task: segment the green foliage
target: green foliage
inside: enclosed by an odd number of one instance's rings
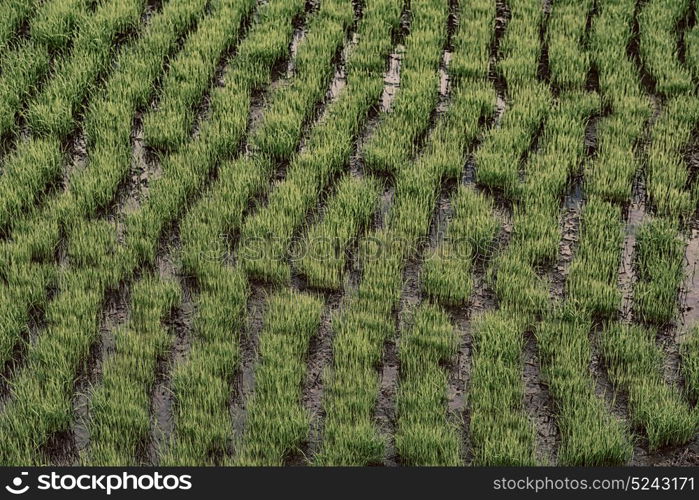
[[[369,223],[378,204],[379,183],[372,179],[361,179],[345,176],[338,184],[336,193],[329,201],[322,220],[309,229],[299,247],[300,258],[297,262],[297,268],[307,279],[310,286],[320,288],[341,289],[347,261],[347,252],[352,242]]]
[[[405,331],[400,343],[399,358],[401,365],[401,380],[396,399],[398,418],[395,440],[398,454],[405,465],[414,466],[455,466],[461,464],[461,440],[457,425],[449,420],[446,413],[447,394],[446,390],[448,373],[442,364],[449,362],[456,353],[458,345],[458,334],[450,324],[448,315],[436,306],[422,305],[414,313],[411,327]]]
[[[311,338],[315,335],[319,327],[323,306],[322,302],[313,296],[287,291],[269,297],[264,328],[260,335],[259,360],[255,372],[255,392],[247,403],[247,416],[246,427],[241,446],[235,461],[238,465],[281,466],[288,454],[298,450],[299,445],[308,437],[310,418],[301,403],[301,388],[306,372],[305,358]]]
[[[664,446],[671,446],[685,443],[693,438],[699,428],[699,419],[696,412],[688,407],[677,389],[665,383],[662,376],[662,351],[655,345],[655,331],[643,327],[611,323],[603,333],[602,341],[603,352],[612,382],[621,389],[628,393],[629,407],[633,423],[644,430],[648,438],[649,448],[654,450]]]
[[[161,282],[151,276],[146,276],[135,284],[132,295],[131,317],[127,326],[115,328],[113,352],[107,353],[101,368],[102,377],[100,383],[92,391],[89,426],[90,446],[81,459],[85,464],[105,466],[121,466],[135,463],[139,447],[149,440],[151,425],[150,406],[158,360],[164,358],[171,343],[171,337],[160,321],[179,303],[179,290],[174,284]]]
[[[196,115],[196,106],[210,85],[219,61],[225,52],[233,47],[238,38],[242,20],[249,15],[256,3],[252,0],[214,0],[210,7],[211,13],[202,20],[194,33],[189,36],[183,48],[170,63],[168,70],[163,79],[158,107],[144,116],[143,120],[144,136],[149,145],[162,149],[171,150],[176,149],[190,138]]]

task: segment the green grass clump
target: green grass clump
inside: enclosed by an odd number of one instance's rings
[[[264,327],[261,333],[259,351],[260,360],[255,369],[255,392],[247,403],[247,419],[240,449],[234,462],[239,465],[280,466],[284,464],[284,457],[295,451],[309,435],[310,417],[301,404],[301,388],[306,370],[305,359],[311,338],[315,335],[320,325],[323,303],[313,296],[287,291],[269,297]]]
[[[685,244],[675,225],[664,219],[654,219],[642,225],[639,231],[636,247],[635,257],[636,281],[634,287],[634,302],[635,310],[645,322],[662,325],[671,322],[675,317],[678,310],[679,288],[684,277],[683,266]]]
[[[341,288],[347,262],[347,251],[352,242],[369,223],[378,204],[379,183],[370,178],[360,180],[347,175],[338,183],[337,192],[330,200],[321,221],[309,229],[300,245],[301,258],[297,262],[296,266],[307,279],[310,286],[319,288],[334,289]]]
[[[603,399],[595,394],[595,382],[590,376],[589,370],[591,353],[589,334],[591,324],[584,315],[570,310],[551,315],[537,327],[536,336],[540,350],[542,373],[556,404],[557,424],[562,440],[558,453],[558,462],[563,465],[574,466],[594,466],[623,464],[632,456],[632,445],[629,434],[623,423],[610,413]]]
[[[411,325],[400,339],[399,358],[401,365],[401,379],[396,399],[398,418],[396,434],[396,448],[403,464],[411,466],[455,466],[461,464],[461,440],[458,427],[447,415],[447,393],[448,374],[444,366],[455,356],[458,346],[458,334],[450,324],[448,315],[438,307],[424,304],[414,312]]]
[[[22,152],[15,152],[5,159],[2,174],[0,178],[0,229],[7,228],[13,220],[21,216],[26,208],[32,205],[39,198],[42,188],[51,180],[60,175],[63,156],[60,151],[60,144],[53,138],[29,140]]]
[[[591,12],[594,3],[593,0],[585,0],[581,2],[576,0],[563,0],[552,5],[552,10],[547,24],[546,39],[548,46],[549,66],[552,83],[559,89],[582,89],[585,85],[590,65],[590,55],[588,50],[581,50],[586,41],[586,35],[587,13]]]
[[[102,368],[102,380],[92,391],[89,426],[90,443],[82,458],[83,463],[104,466],[121,466],[135,464],[138,449],[149,440],[151,427],[150,407],[158,360],[165,357],[172,338],[160,321],[179,303],[179,289],[172,283],[161,282],[151,276],[146,276],[136,283],[133,290],[131,315],[128,325],[117,327],[114,333],[114,352],[106,352]]]
[[[648,0],[640,11],[638,17],[640,36],[640,54],[643,64],[654,80],[657,91],[667,96],[690,92],[695,89],[690,71],[682,65],[678,57],[676,28],[681,19],[685,17],[691,4],[691,0],[677,0],[669,4],[662,0]]]
[[[363,148],[363,156],[366,167],[373,172],[392,175],[415,154],[421,143],[421,137],[429,126],[432,112],[436,106],[439,94],[439,69],[443,48],[447,39],[447,26],[448,6],[445,2],[433,0],[422,0],[411,5],[411,25],[410,32],[405,41],[405,55],[401,63],[400,74],[400,88],[389,112],[381,116],[380,123]]]
[[[445,239],[424,263],[421,277],[423,290],[427,295],[446,305],[459,305],[467,302],[473,287],[471,275],[474,259],[486,257],[491,252],[494,237],[499,228],[498,220],[492,216],[493,206],[492,201],[470,188],[460,187],[453,199],[453,215],[449,223]]]
[[[158,107],[144,116],[143,121],[144,136],[148,144],[157,148],[168,150],[176,149],[190,138],[196,115],[195,108],[212,81],[218,62],[224,53],[233,47],[238,38],[242,22],[251,12],[256,3],[252,0],[214,0],[209,7],[211,11],[199,24],[196,31],[188,37],[184,46],[171,63],[163,80]]]
[[[665,446],[680,445],[692,439],[699,428],[699,419],[696,412],[688,407],[677,389],[665,383],[662,376],[662,352],[655,344],[655,330],[636,326],[612,323],[603,331],[602,343],[603,353],[612,382],[620,389],[628,392],[629,408],[633,423],[644,430],[647,436],[650,450],[654,450]]]
[[[32,17],[36,12],[41,3],[40,0],[3,0],[0,3],[0,12],[4,13],[0,19],[0,53],[5,50],[10,42],[12,41],[21,25]]]
[[[522,333],[525,327],[524,318],[521,314],[504,309],[480,315],[474,323],[471,379],[469,387],[468,399],[471,415],[469,427],[474,455],[474,464],[485,466],[512,466],[535,465],[535,429],[523,407],[524,393],[521,355],[524,339]]]

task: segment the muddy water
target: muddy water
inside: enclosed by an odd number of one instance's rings
[[[560,439],[553,412],[554,405],[547,387],[541,377],[538,348],[533,335],[527,334],[522,355],[523,362],[524,406],[526,412],[534,423],[536,428],[536,447],[537,461],[541,464],[556,464],[556,447]]]
[[[381,99],[380,112],[386,112],[390,111],[393,102],[400,86],[400,71],[403,55],[405,50],[403,45],[397,45],[394,51],[390,56],[389,61],[389,66],[384,76],[384,87]]]
[[[255,369],[258,359],[259,338],[264,324],[263,320],[266,309],[266,303],[269,292],[263,284],[251,283],[251,293],[248,300],[247,309],[247,325],[239,340],[241,358],[238,369],[232,383],[231,401],[229,406],[233,425],[233,439],[234,453],[243,438],[247,416],[247,407],[249,399],[254,392],[255,382]]]
[[[622,301],[621,316],[626,321],[633,321],[633,286],[635,282],[635,273],[633,264],[637,233],[645,218],[645,205],[644,200],[640,199],[633,202],[629,208],[625,231],[624,243],[621,262],[619,270],[619,280],[618,284],[622,294]]]
[[[449,97],[451,90],[451,80],[448,71],[449,64],[452,58],[453,53],[449,51],[445,51],[443,54],[439,70],[439,101],[436,110],[437,114],[444,113],[448,107]]]

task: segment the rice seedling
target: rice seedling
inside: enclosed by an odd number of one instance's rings
[[[617,288],[619,261],[623,239],[620,207],[596,197],[590,197],[582,211],[579,244],[573,261],[570,266],[566,286],[567,298],[590,317],[599,318],[612,318],[617,312],[621,303],[621,293]]]
[[[679,62],[677,50],[677,40],[674,32],[681,19],[685,17],[692,0],[679,0],[669,4],[659,0],[649,0],[640,11],[638,18],[640,33],[640,54],[642,62],[654,80],[657,91],[667,96],[671,96],[692,91],[694,87],[689,70]]]
[[[443,48],[447,40],[447,27],[448,3],[440,0],[423,0],[411,3],[411,23],[410,32],[405,41],[405,55],[401,64],[401,83],[396,97],[389,112],[381,116],[379,124],[363,148],[363,156],[366,167],[373,172],[392,175],[420,149],[422,136],[430,123],[431,115],[437,104],[439,87],[439,69]]]
[[[161,322],[179,301],[179,289],[172,283],[162,282],[151,276],[146,276],[135,283],[132,295],[131,317],[128,324],[115,329],[113,352],[106,352],[101,370],[103,379],[91,392],[89,429],[90,435],[90,445],[81,458],[84,463],[103,466],[116,466],[137,463],[137,452],[150,438],[151,421],[150,410],[150,397],[155,381],[158,361],[164,358],[171,342],[171,337],[166,328]]]
[[[3,0],[0,4],[0,11],[4,12],[0,20],[0,52],[5,50],[9,43],[14,37],[17,31],[24,22],[31,18],[40,4],[40,0]]]
[[[397,396],[398,421],[395,439],[398,454],[405,465],[428,466],[453,466],[461,464],[461,442],[457,425],[447,417],[447,373],[442,363],[448,363],[456,353],[458,342],[457,333],[451,325],[447,314],[437,306],[421,305],[413,314],[412,325],[404,334],[400,341],[399,357],[401,365],[401,378]]]
[[[289,282],[291,270],[285,260],[295,233],[303,223],[308,212],[315,204],[320,194],[347,162],[353,148],[353,143],[373,103],[377,101],[383,88],[384,61],[390,50],[390,39],[374,37],[371,44],[358,45],[350,53],[346,62],[347,70],[347,84],[339,96],[326,110],[325,117],[313,127],[302,151],[292,159],[284,180],[277,184],[269,196],[267,204],[246,220],[241,231],[241,247],[239,258],[247,273],[254,277],[275,282]],[[395,29],[398,23],[387,13],[386,19],[394,23],[385,25]],[[391,11],[387,6],[381,6],[384,10]]]
[[[534,454],[535,428],[523,409],[524,389],[521,376],[522,370],[521,352],[524,340],[522,333],[526,326],[524,316],[502,307],[498,310],[483,314],[474,321],[471,377],[467,400],[471,416],[469,428],[474,456],[474,465],[489,466],[496,465],[501,466],[534,465],[536,461]]]
[[[561,437],[561,444],[558,450],[558,462],[563,465],[579,466],[623,464],[629,460],[633,450],[629,433],[624,424],[609,412],[604,400],[595,394],[595,382],[589,372],[591,349],[588,335],[592,325],[586,314],[575,310],[574,302],[570,302],[559,311],[550,314],[535,330],[541,358],[542,374],[554,399],[557,416],[557,424]]]
[[[343,29],[335,24],[338,2],[349,3],[343,0],[325,2],[309,25],[309,32],[298,48],[298,58],[305,63],[296,66],[295,74],[287,85],[276,87],[269,99],[269,104],[257,128],[251,132],[250,142],[265,136],[264,146],[249,155],[221,164],[218,179],[207,194],[191,209],[182,222],[182,268],[196,278],[200,289],[194,332],[195,338],[187,360],[175,367],[174,388],[177,399],[174,438],[164,461],[169,464],[206,463],[225,454],[225,445],[232,440],[229,409],[229,391],[231,379],[238,364],[238,339],[244,325],[248,288],[246,273],[222,264],[227,247],[220,235],[234,233],[241,228],[246,207],[254,195],[264,191],[275,164],[267,153],[288,147],[288,137],[271,134],[278,124],[277,119],[288,103],[282,96],[294,95],[305,105],[292,115],[300,123],[291,127],[297,130],[325,92],[318,84],[332,74],[332,57],[343,40]],[[369,33],[379,36],[376,28],[381,22],[387,4],[370,1],[365,7],[365,15],[360,24],[361,44],[375,44]],[[329,39],[333,40],[335,46],[321,48]],[[279,144],[270,140],[275,137],[279,138]]]
[[[451,96],[450,107],[439,119],[426,141],[425,147],[419,158],[398,171],[393,205],[388,215],[385,228],[372,232],[360,242],[359,259],[363,274],[357,289],[341,312],[333,320],[334,339],[332,371],[328,375],[324,405],[326,416],[322,448],[314,459],[318,465],[362,465],[382,463],[385,443],[375,424],[373,416],[379,385],[376,368],[381,358],[385,341],[395,334],[395,325],[391,316],[401,295],[403,267],[407,258],[419,250],[419,241],[427,235],[432,212],[436,202],[440,183],[445,179],[460,177],[463,168],[467,146],[477,135],[479,122],[491,113],[494,105],[494,90],[486,81],[457,79]],[[463,41],[471,34],[460,27],[455,37],[455,47],[466,47]],[[457,17],[469,19],[469,5],[462,4]],[[455,58],[464,56],[456,52]]]
[[[347,251],[351,243],[369,223],[378,204],[379,184],[373,179],[360,179],[346,176],[338,183],[337,192],[330,200],[321,221],[311,227],[300,243],[298,253],[300,257],[295,265],[307,279],[309,285],[316,288],[338,289],[342,286],[347,260]]]
[[[662,376],[662,351],[655,345],[655,330],[643,327],[610,323],[603,333],[602,340],[603,354],[607,364],[610,377],[616,387],[628,393],[628,404],[633,424],[643,429],[647,437],[650,450],[654,450],[664,446],[678,445],[686,442],[694,436],[699,428],[699,419],[696,412],[689,408],[676,388],[665,383]]]
[[[296,451],[309,434],[310,417],[301,404],[301,386],[306,371],[305,358],[311,339],[319,329],[323,303],[311,295],[286,291],[269,297],[263,330],[260,335],[259,360],[255,370],[255,391],[247,405],[247,419],[242,442],[235,461],[238,465],[278,466],[283,465],[285,456]]]
[[[699,118],[699,100],[691,96],[683,96],[672,99],[667,103],[663,113],[658,119],[653,128],[648,153],[646,173],[646,189],[649,200],[658,215],[674,219],[686,219],[695,208],[696,200],[692,200],[689,182],[689,166],[686,162],[684,155],[686,147],[690,141]]]
[[[662,325],[670,322],[675,316],[678,310],[679,288],[683,280],[684,242],[677,230],[676,225],[664,219],[657,218],[646,223],[640,228],[637,241],[635,257],[636,281],[634,287],[634,309],[644,322]]]
[[[594,0],[575,1],[571,0],[564,0],[553,5],[546,31],[546,39],[548,47],[549,66],[552,84],[559,89],[584,89],[590,66],[590,53],[586,50],[580,50],[586,42],[586,33],[587,15],[592,11]]]
[[[499,221],[492,215],[493,207],[492,201],[470,188],[460,187],[452,199],[453,214],[449,223],[445,239],[424,262],[421,278],[423,291],[430,297],[446,305],[454,306],[464,304],[468,301],[473,287],[472,276],[473,262],[479,258],[483,258],[491,253],[493,240],[499,228]]]
[[[189,139],[195,121],[196,113],[195,107],[211,84],[219,59],[233,47],[238,38],[242,22],[250,13],[255,5],[254,0],[247,0],[241,4],[239,0],[215,0],[210,7],[211,13],[200,22],[195,33],[189,36],[185,45],[170,64],[162,84],[157,108],[143,117],[144,136],[148,144],[157,148],[171,150],[176,149]]]

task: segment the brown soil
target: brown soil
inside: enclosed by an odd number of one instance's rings
[[[264,325],[263,320],[267,305],[267,298],[270,290],[265,285],[252,282],[251,287],[251,292],[247,305],[247,326],[241,334],[239,341],[240,345],[240,361],[232,385],[230,409],[234,433],[233,440],[234,452],[243,437],[247,412],[247,405],[249,397],[253,394],[255,383],[255,368],[258,358],[259,338]]]

